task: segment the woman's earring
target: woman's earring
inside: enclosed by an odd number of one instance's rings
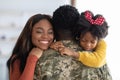
[[[76,37],[76,40],[79,40],[81,38]]]

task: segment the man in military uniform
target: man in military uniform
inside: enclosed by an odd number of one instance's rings
[[[79,61],[78,61],[72,57],[66,55],[62,55],[58,52],[52,49],[45,50],[42,56],[38,61],[35,69],[34,80],[112,80],[106,77],[106,79],[102,77],[104,76],[100,75],[105,73],[104,72],[100,72],[95,68],[88,67],[84,65]],[[53,25],[55,28],[55,37],[56,41],[62,41],[63,44],[67,47],[72,49],[76,51],[80,50],[79,46],[74,41],[73,33],[72,32],[73,28],[77,25],[77,22],[79,18],[79,13],[76,8],[69,5],[62,5],[64,6],[60,6],[53,14]],[[104,67],[103,69],[105,69]]]

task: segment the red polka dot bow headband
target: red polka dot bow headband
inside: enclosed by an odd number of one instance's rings
[[[92,13],[91,15],[90,11],[85,11],[85,17],[91,24],[98,25],[102,25],[104,23],[105,19],[101,16],[100,16],[94,20],[92,17]]]

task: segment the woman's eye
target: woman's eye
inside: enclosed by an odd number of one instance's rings
[[[49,33],[47,34],[53,34],[53,30],[51,30],[47,32]]]
[[[53,34],[53,32],[48,32],[49,34]]]
[[[43,31],[39,30],[35,32],[39,33],[43,33]]]

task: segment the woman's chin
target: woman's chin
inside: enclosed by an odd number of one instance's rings
[[[49,48],[47,47],[42,47],[39,49],[46,50]]]

